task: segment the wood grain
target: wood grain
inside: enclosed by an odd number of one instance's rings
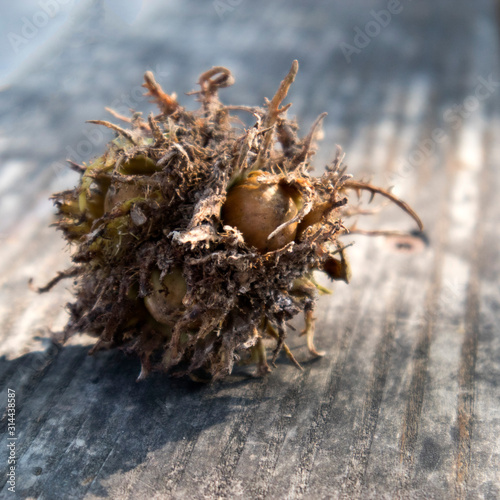
[[[347,62],[341,43],[355,44],[354,36],[390,4],[385,1],[319,2],[280,1],[226,2],[223,14],[213,1],[189,0],[131,2],[125,18],[104,1],[84,2],[39,55],[22,65],[9,86],[0,91],[0,281],[0,425],[5,429],[7,388],[16,390],[17,474],[16,494],[21,498],[159,498],[313,498],[491,499],[500,497],[500,436],[499,233],[500,81],[497,1],[400,2],[401,10]],[[147,112],[153,107],[141,95],[142,74],[150,69],[167,92],[177,92],[182,104],[194,108],[193,98],[181,94],[195,87],[198,74],[214,65],[227,65],[237,81],[220,96],[227,103],[257,105],[272,94],[295,58],[301,67],[288,96],[304,135],[319,113],[327,111],[324,139],[316,156],[318,171],[334,156],[336,143],[343,145],[351,174],[388,186],[412,205],[424,221],[429,244],[408,252],[393,239],[352,237],[356,244],[348,250],[354,274],[351,284],[335,284],[334,295],[319,298],[316,345],[328,353],[322,359],[310,360],[304,340],[291,331],[289,343],[304,369],[301,373],[281,356],[273,373],[262,379],[253,378],[249,367],[238,367],[228,380],[207,386],[157,375],[136,384],[139,362],[117,351],[86,355],[92,340],[82,335],[61,348],[51,342],[49,330],[60,331],[67,317],[64,305],[71,297],[71,282],[61,283],[48,295],[36,295],[26,284],[31,276],[40,286],[69,264],[69,255],[59,234],[50,225],[54,213],[48,195],[73,185],[77,176],[62,166],[67,156],[80,163],[100,154],[113,133],[84,123],[88,120],[109,120],[105,105],[126,113],[129,106]],[[375,216],[358,218],[360,228],[413,228],[405,215],[390,208]],[[0,498],[11,498],[5,478],[7,454],[0,452]],[[7,436],[0,432],[0,450],[6,450]],[[299,332],[303,325],[298,318],[291,325]]]

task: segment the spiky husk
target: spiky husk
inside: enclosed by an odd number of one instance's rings
[[[103,155],[81,168],[81,178],[77,188],[53,195],[58,211],[58,226],[73,245],[73,266],[50,283],[71,276],[76,280],[75,301],[68,305],[70,318],[64,332],[65,339],[80,331],[99,338],[92,351],[120,346],[139,355],[142,365],[141,378],[154,369],[178,374],[191,373],[201,369],[217,378],[230,374],[235,361],[248,356],[257,362],[259,374],[269,371],[263,339],[272,338],[275,342],[273,363],[281,348],[295,361],[285,342],[287,322],[301,311],[305,313],[309,348],[314,355],[312,314],[317,292],[312,270],[335,267],[332,277],[347,279],[347,268],[337,236],[345,231],[339,214],[347,200],[343,188],[350,176],[344,175],[341,151],[320,178],[311,177],[309,163],[316,131],[322,116],[304,139],[298,139],[296,123],[286,118],[286,106],[279,108],[298,69],[296,61],[272,101],[268,101],[265,108],[233,107],[222,105],[216,91],[233,83],[231,75],[225,68],[213,68],[199,77],[201,110],[191,112],[184,109],[156,83],[151,72],[145,75],[145,86],[160,108],[161,114],[149,117],[146,123],[138,113],[130,119],[114,115],[131,123],[127,130],[107,122],[94,122],[114,129],[118,134]],[[298,194],[300,201],[295,221],[300,229],[294,239],[276,250],[263,252],[249,246],[238,229],[223,224],[221,213],[228,191],[251,173],[258,176],[259,182],[286,186]],[[251,112],[256,118],[255,126],[246,130],[236,126],[231,113],[236,109]],[[186,290],[173,308],[172,290],[161,286],[168,280]],[[167,305],[157,314],[153,314],[151,304],[159,301]]]

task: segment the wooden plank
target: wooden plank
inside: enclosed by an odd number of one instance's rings
[[[17,495],[22,498],[495,498],[500,496],[499,385],[500,366],[498,233],[500,176],[496,165],[499,155],[500,107],[496,1],[402,2],[385,27],[347,61],[340,43],[354,44],[355,26],[364,31],[387,2],[248,2],[150,1],[130,5],[126,20],[106,2],[87,2],[58,36],[59,50],[53,46],[16,77],[12,86],[0,92],[2,140],[0,144],[0,354],[0,426],[6,427],[7,387],[16,390]],[[59,330],[67,319],[63,306],[70,298],[70,283],[58,285],[50,295],[36,296],[26,285],[31,275],[41,284],[70,262],[62,240],[49,225],[52,215],[49,193],[73,185],[76,177],[61,168],[66,155],[80,162],[100,153],[112,135],[83,124],[87,119],[107,119],[103,107],[152,109],[140,93],[141,73],[152,68],[167,91],[177,91],[183,104],[194,106],[181,92],[194,88],[198,73],[220,63],[232,68],[237,83],[222,94],[223,101],[256,105],[272,93],[295,57],[302,67],[289,95],[304,133],[320,112],[328,111],[324,140],[316,157],[319,170],[333,156],[336,142],[345,147],[350,173],[394,186],[397,193],[412,204],[425,222],[430,244],[419,252],[401,252],[392,240],[357,238],[349,253],[354,273],[351,285],[336,284],[334,296],[319,299],[316,345],[328,352],[323,359],[310,360],[303,339],[290,334],[290,344],[305,370],[300,373],[282,357],[270,377],[254,379],[250,368],[238,367],[228,380],[207,386],[157,375],[135,384],[140,363],[117,351],[88,356],[89,337],[74,338],[62,350],[49,341],[48,329]],[[405,216],[390,208],[382,214],[358,221],[364,227],[408,227]],[[0,432],[0,497],[9,498],[6,463],[7,435]],[[292,323],[300,331],[300,319]]]

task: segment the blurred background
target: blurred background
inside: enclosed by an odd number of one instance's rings
[[[140,469],[161,498],[205,495],[259,498],[375,497],[382,494],[419,498],[497,498],[500,494],[499,390],[500,344],[498,333],[498,219],[500,95],[497,1],[323,0],[308,2],[293,0],[25,0],[2,7],[0,32],[0,266],[1,380],[26,396],[20,417],[23,493],[46,498],[141,495],[148,490],[136,480]],[[195,110],[195,98],[183,94],[196,88],[199,74],[213,66],[227,66],[235,76],[236,84],[220,93],[223,103],[258,106],[272,96],[295,58],[300,70],[287,98],[304,136],[319,113],[328,112],[315,162],[319,172],[334,156],[337,143],[343,147],[350,174],[388,188],[411,204],[424,221],[429,245],[405,244],[395,239],[358,239],[349,252],[354,275],[351,285],[337,284],[335,296],[320,299],[317,346],[330,354],[297,375],[293,367],[281,366],[267,382],[251,381],[202,393],[185,383],[155,379],[141,388],[154,403],[147,410],[163,422],[167,410],[170,425],[155,430],[156,441],[136,434],[146,398],[136,402],[133,387],[135,364],[113,353],[89,361],[75,338],[71,350],[51,350],[48,331],[62,328],[68,316],[62,306],[71,297],[68,286],[60,285],[49,295],[37,296],[25,284],[31,276],[40,285],[69,264],[69,255],[60,235],[50,226],[54,211],[49,194],[73,187],[78,176],[67,168],[66,159],[81,163],[101,154],[113,134],[103,127],[87,124],[86,120],[113,120],[105,106],[128,116],[131,108],[147,114],[154,108],[143,95],[142,77],[150,69],[167,93],[176,92],[181,105]],[[412,222],[396,209],[358,221],[360,228],[413,230]],[[98,430],[88,422],[88,412],[97,411],[103,394],[110,398]],[[75,366],[62,390],[56,361]],[[131,415],[119,432],[111,424],[125,407]],[[33,363],[33,353],[42,353],[40,368],[19,371],[20,365]],[[203,415],[190,428],[182,419],[186,412]],[[91,447],[97,435],[103,444],[91,455],[80,441]],[[90,385],[88,373],[97,372],[101,385]],[[215,474],[218,486],[203,481],[204,474]],[[304,346],[300,339],[295,344],[305,361]],[[37,403],[38,422],[29,417]],[[212,446],[210,461],[201,457]],[[172,467],[165,473],[158,460]],[[106,367],[108,358],[120,369]],[[177,415],[172,400],[183,409]],[[217,403],[227,405],[222,415]],[[64,437],[56,430],[66,426]]]
[[[387,169],[388,159],[403,169],[409,151],[423,139],[417,124],[426,121],[442,125],[444,111],[461,103],[481,77],[487,78],[495,61],[496,48],[491,45],[497,35],[492,1],[470,6],[462,4],[419,2],[400,0],[367,3],[363,1],[343,2],[249,2],[245,0],[179,1],[132,0],[128,2],[72,0],[29,0],[3,10],[0,77],[4,138],[10,137],[3,151],[6,157],[27,155],[35,149],[37,165],[53,166],[69,157],[84,161],[99,152],[109,136],[97,141],[100,134],[84,120],[109,117],[103,108],[108,105],[126,113],[131,107],[146,112],[151,109],[140,88],[143,72],[151,69],[168,92],[177,91],[184,106],[195,107],[194,99],[181,94],[195,88],[199,73],[214,65],[228,66],[238,82],[222,94],[226,102],[261,104],[265,96],[270,97],[294,58],[299,60],[301,70],[289,98],[294,104],[292,111],[304,129],[325,109],[329,114],[325,124],[327,132],[319,163],[330,156],[336,142],[345,147],[351,168]],[[411,133],[397,128],[401,122],[416,127]],[[36,136],[36,147],[26,138]]]

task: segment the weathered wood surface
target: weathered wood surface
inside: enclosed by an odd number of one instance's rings
[[[495,1],[348,2],[252,1],[147,1],[129,2],[128,10],[118,15],[112,2],[80,2],[56,34],[29,60],[22,48],[17,57],[27,59],[0,94],[1,159],[0,170],[0,320],[2,341],[0,415],[5,411],[8,387],[16,391],[16,496],[8,492],[6,414],[0,421],[0,498],[447,498],[492,499],[500,497],[500,390],[499,197],[500,75]],[[182,92],[194,88],[199,73],[214,65],[226,65],[233,70],[237,83],[221,95],[225,102],[257,105],[271,95],[295,57],[301,69],[289,96],[304,133],[320,111],[329,112],[317,163],[320,168],[334,153],[335,142],[344,146],[351,172],[390,186],[417,209],[426,225],[430,246],[414,252],[399,251],[393,240],[358,238],[349,252],[354,272],[351,285],[335,285],[335,295],[319,299],[317,345],[328,352],[323,359],[310,361],[303,340],[292,334],[291,343],[305,370],[300,373],[283,358],[270,376],[254,380],[243,367],[227,380],[208,387],[157,375],[137,384],[138,362],[116,351],[87,357],[88,338],[74,339],[62,349],[50,344],[48,329],[59,330],[67,317],[62,305],[70,298],[69,283],[59,285],[51,294],[40,296],[26,288],[29,276],[42,284],[67,265],[69,257],[59,234],[49,227],[53,210],[47,199],[51,192],[74,185],[75,176],[60,167],[66,157],[82,161],[100,153],[111,136],[83,122],[107,117],[103,107],[151,109],[139,92],[143,72],[151,68],[167,91],[178,91],[182,104],[194,105]],[[386,26],[346,62],[341,43],[355,44],[355,27],[376,33],[373,12],[400,5]],[[405,216],[392,209],[358,222],[365,227],[411,227]],[[20,34],[24,15],[31,20],[41,6],[28,1],[5,29]],[[219,16],[215,4],[227,10]]]

